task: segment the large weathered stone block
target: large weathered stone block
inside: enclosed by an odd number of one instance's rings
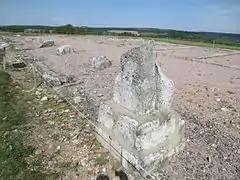
[[[146,46],[138,47],[132,49],[121,56],[121,71],[117,77],[115,83],[114,94],[113,98],[116,102],[129,109],[141,114],[148,113],[152,112],[157,109],[169,107],[171,106],[173,91],[173,85],[172,81],[167,78],[162,72],[159,65],[156,61],[156,54],[153,53],[153,48],[150,44],[150,46]]]
[[[115,84],[113,99],[103,103],[100,105],[98,119],[96,120],[97,130],[97,137],[102,144],[106,148],[117,158],[121,161],[123,166],[128,169],[130,164],[139,170],[143,167],[147,171],[155,170],[162,161],[181,150],[184,146],[184,122],[177,113],[172,110],[171,107],[173,92],[173,83],[165,76],[156,60],[156,56],[153,52],[153,44],[150,45],[134,48],[122,55],[121,60],[121,71],[116,79]]]

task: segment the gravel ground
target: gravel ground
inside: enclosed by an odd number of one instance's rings
[[[240,114],[240,71],[236,69],[201,63],[187,60],[192,58],[216,55],[225,55],[239,52],[233,51],[219,50],[200,47],[191,47],[161,43],[157,43],[155,50],[158,55],[158,59],[167,75],[174,81],[175,85],[174,109],[182,115],[186,122],[186,131],[187,145],[184,151],[176,156],[159,169],[163,177],[168,177],[168,179],[240,179]],[[131,48],[141,44],[142,40],[134,40],[91,36],[82,38],[71,36],[56,36],[50,37],[43,37],[46,39],[55,39],[57,47],[44,48],[40,49],[36,47],[39,45],[30,41],[26,44],[26,38],[15,38],[16,41],[21,42],[25,48],[32,48],[27,53],[42,59],[39,64],[62,74],[73,75],[82,82],[82,86],[92,99],[99,102],[112,98],[112,91],[114,80],[119,70],[119,63],[121,54]],[[94,70],[91,66],[91,58],[99,55],[106,55],[113,63],[112,67],[100,71]],[[238,60],[240,55],[230,55],[216,58],[207,58],[203,61],[211,62],[212,61],[224,64],[240,67]],[[56,48],[61,45],[71,44],[78,53],[61,56],[56,56]]]

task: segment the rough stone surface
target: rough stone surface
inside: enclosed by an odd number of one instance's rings
[[[136,115],[130,110],[125,108],[113,101],[108,101],[101,105],[99,111],[98,123],[100,124],[97,132],[102,136],[98,136],[98,138],[108,150],[110,150],[115,157],[121,160],[120,154],[125,154],[124,158],[125,158],[140,171],[141,169],[137,166],[150,170],[158,165],[158,163],[170,156],[181,150],[184,144],[182,142],[184,141],[183,134],[184,121],[180,119],[177,113],[170,110],[161,110],[154,114]],[[127,169],[129,169],[129,163],[123,159],[123,166]],[[110,143],[114,148],[110,147]],[[107,140],[107,142],[103,141]]]
[[[57,55],[61,55],[73,53],[75,52],[74,48],[70,45],[64,45],[57,48]]]
[[[69,76],[59,75],[51,71],[47,72],[44,72],[42,75],[43,79],[45,79],[45,80],[48,84],[49,86],[53,87],[60,86],[66,83],[71,83],[76,82],[74,78],[75,77]]]
[[[114,94],[113,98],[116,102],[129,109],[141,114],[144,113],[149,113],[157,109],[164,108],[170,108],[171,104],[173,92],[173,84],[162,72],[159,65],[156,61],[156,56],[153,52],[152,44],[151,46],[146,46],[138,47],[134,48],[122,55],[121,60],[121,72],[117,77],[115,83]]]
[[[96,56],[98,57],[94,57],[92,60],[92,65],[95,69],[102,70],[106,68],[110,68],[108,67],[112,66],[112,62],[105,56]]]
[[[42,44],[41,43],[40,48],[50,47],[55,46],[55,42],[52,40],[44,40]]]
[[[98,119],[96,123],[98,127],[97,130],[97,137],[102,144],[106,148],[117,158],[122,161],[123,168],[130,169],[132,165],[144,174],[144,169],[151,173],[158,167],[158,164],[180,151],[184,146],[184,122],[177,113],[172,110],[171,106],[173,91],[173,82],[167,78],[161,70],[157,62],[155,61],[156,57],[152,50],[153,44],[143,46],[134,48],[123,54],[121,58],[121,73],[116,77],[113,100],[107,101],[100,105]]]

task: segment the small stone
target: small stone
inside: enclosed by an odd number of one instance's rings
[[[61,146],[57,146],[57,147],[58,152],[61,148]]]
[[[43,151],[39,149],[38,148],[35,152],[35,155],[38,155],[42,153]]]
[[[74,140],[78,139],[78,135],[75,135],[71,138]]]
[[[58,100],[57,101],[58,105],[59,104],[64,102],[64,100],[60,99]]]
[[[64,110],[64,113],[69,113],[70,111],[71,110],[68,109]]]
[[[41,102],[46,101],[49,99],[47,98],[49,97],[45,96],[41,99]]]
[[[75,97],[74,98],[74,103],[78,104],[82,102],[83,99],[81,97],[77,96]]]
[[[94,57],[92,60],[92,65],[95,69],[100,70],[104,70],[102,69],[109,68],[111,65],[112,67],[112,62],[105,56],[96,56],[98,57]]]
[[[56,123],[53,121],[49,121],[48,122],[50,125],[54,125]]]
[[[107,171],[106,167],[105,169],[104,167],[102,170],[103,173],[106,173]]]
[[[58,56],[68,54],[76,52],[75,51],[71,45],[62,45],[64,46],[59,46],[61,47],[57,48],[57,54]]]
[[[219,98],[217,98],[216,101],[219,102],[222,100]]]
[[[34,93],[38,96],[42,95],[41,94],[41,92],[37,91]]]
[[[228,108],[222,107],[221,110],[225,112],[228,112],[230,110]]]
[[[43,41],[43,42],[40,46],[40,48],[51,47],[51,46],[55,46],[55,42],[52,40],[47,40]]]

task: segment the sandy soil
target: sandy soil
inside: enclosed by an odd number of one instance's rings
[[[167,43],[157,43],[155,49],[158,59],[167,75],[174,81],[175,85],[174,109],[180,113],[186,121],[186,128],[187,146],[184,152],[178,155],[162,169],[162,176],[171,179],[240,179],[240,114],[240,70],[229,67],[224,67],[191,61],[189,59],[208,56],[218,55],[235,54],[240,52],[227,50],[166,44]],[[37,48],[39,43],[34,43],[30,40],[26,41],[26,38],[15,39],[24,43],[24,46],[33,49],[27,52],[38,58],[43,57],[40,62],[42,66],[46,66],[60,74],[73,75],[82,82],[85,89],[94,100],[99,101],[103,101],[111,98],[114,80],[119,70],[119,65],[121,54],[131,48],[142,44],[142,40],[138,39],[120,39],[108,37],[96,37],[92,36],[86,37],[63,36],[43,37],[45,39],[55,39],[57,47],[43,48]],[[204,61],[240,67],[240,55],[229,55],[224,57],[205,58]],[[106,55],[113,63],[112,67],[100,71],[94,70],[91,66],[91,59],[99,55]],[[56,49],[59,45],[72,45],[78,53],[65,55],[60,57],[56,55]]]

